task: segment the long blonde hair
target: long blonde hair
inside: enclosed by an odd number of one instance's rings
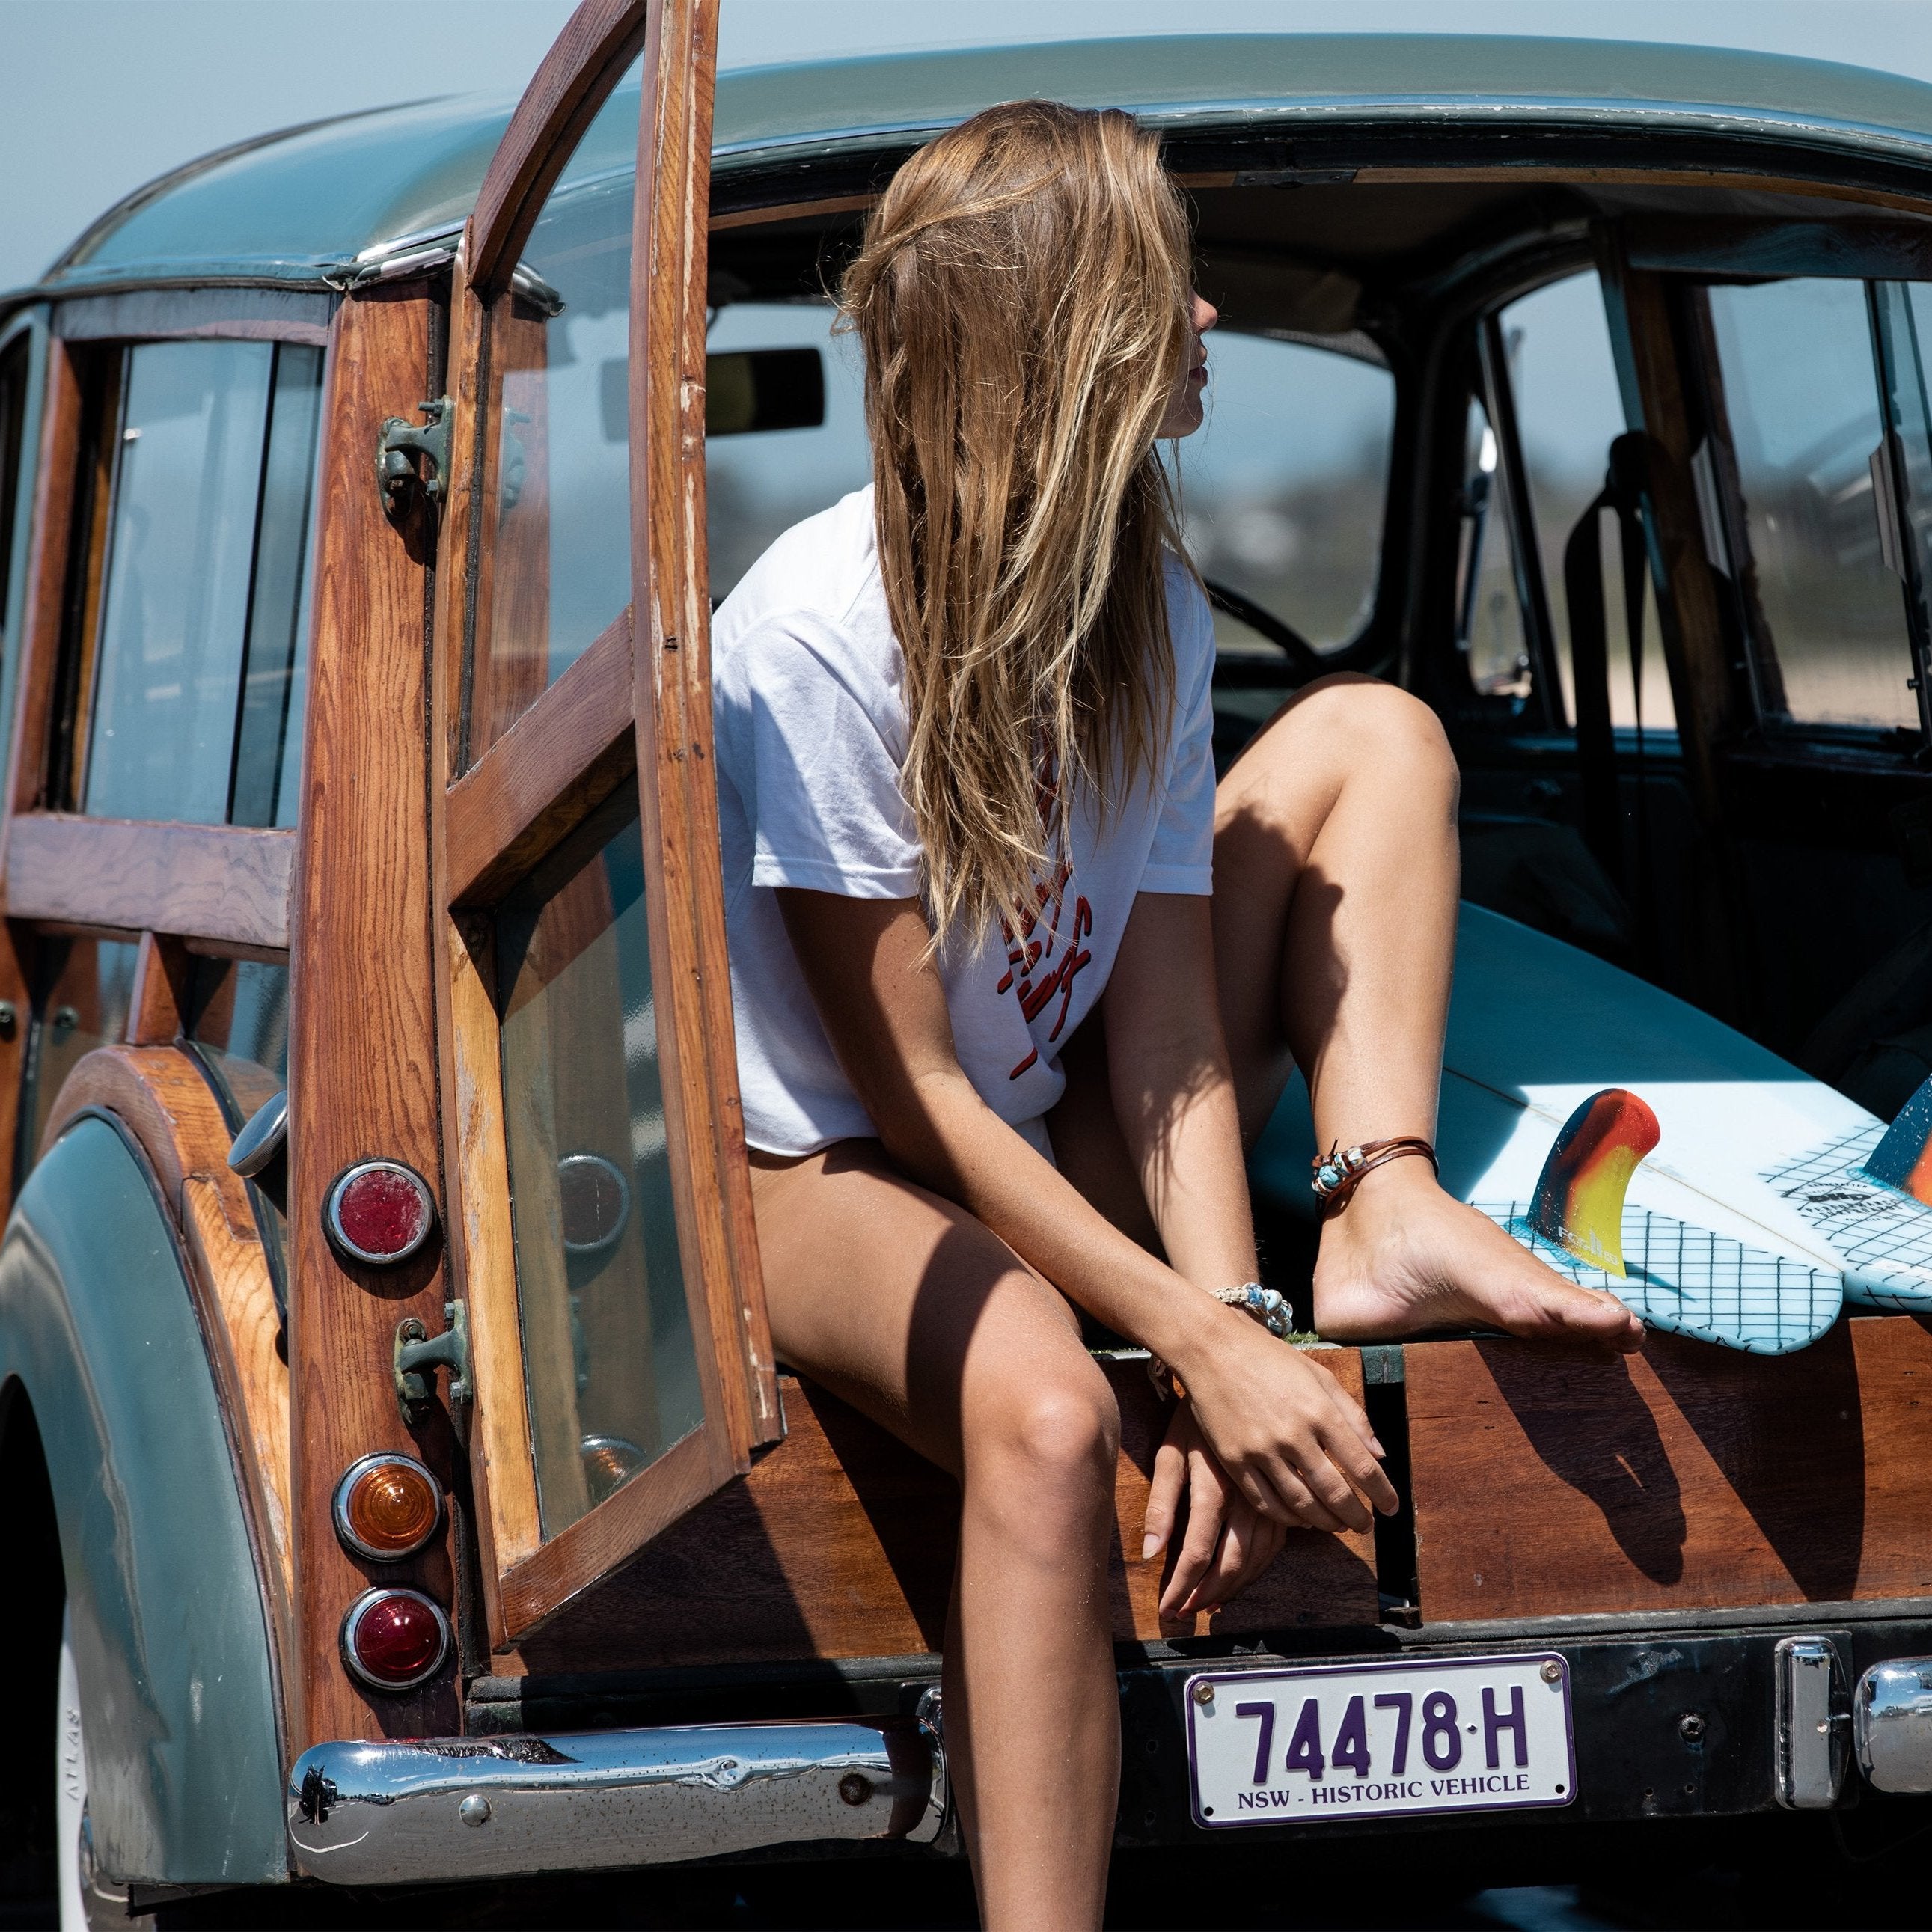
[[[1155,438],[1190,344],[1189,224],[1178,190],[1160,163],[1156,140],[1124,113],[1026,100],[982,111],[905,162],[884,195],[843,282],[840,306],[863,346],[880,569],[890,616],[904,652],[910,733],[902,780],[922,846],[925,896],[937,946],[955,930],[974,939],[1031,895],[1034,878],[1066,853],[1068,802],[1076,786],[1092,788],[1100,812],[1158,770],[1168,728],[1174,680],[1163,580],[1166,555],[1181,555],[1173,496]]]

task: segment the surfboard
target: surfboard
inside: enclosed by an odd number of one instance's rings
[[[1813,1210],[1768,1178],[1864,1135],[1882,1137],[1884,1123],[1711,1016],[1612,965],[1504,917],[1465,903],[1461,910],[1437,1139],[1444,1187],[1507,1226],[1524,1222],[1555,1142],[1578,1108],[1606,1088],[1639,1094],[1656,1118],[1658,1142],[1630,1175],[1620,1233],[1640,1271],[1616,1281],[1588,1273],[1591,1264],[1564,1250],[1561,1270],[1593,1286],[1609,1287],[1652,1325],[1754,1352],[1790,1352],[1826,1332],[1848,1292],[1847,1261]],[[1315,1142],[1305,1088],[1296,1078],[1250,1162],[1256,1195],[1312,1219],[1316,1205],[1306,1184]],[[1932,1288],[1932,1209],[1928,1209],[1925,1260]]]

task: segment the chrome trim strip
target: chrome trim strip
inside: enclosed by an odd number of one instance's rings
[[[434,1537],[442,1522],[443,1504],[441,1486],[431,1472],[417,1459],[400,1452],[376,1452],[362,1456],[351,1464],[338,1480],[332,1499],[332,1516],[338,1537],[350,1551],[374,1562],[402,1562],[422,1549]],[[415,1471],[428,1483],[436,1504],[435,1518],[419,1540],[405,1548],[386,1550],[374,1547],[357,1535],[351,1526],[346,1510],[350,1492],[358,1478],[368,1469],[386,1464],[401,1464]]]
[[[1844,1780],[1847,1754],[1837,1647],[1827,1638],[1786,1637],[1778,1642],[1774,1654],[1775,1693],[1774,1786],[1778,1802],[1786,1809],[1829,1809],[1834,1804]]]
[[[1868,1667],[1861,1678],[1853,1699],[1853,1736],[1858,1762],[1865,1777],[1877,1790],[1892,1792],[1932,1792],[1932,1656],[1892,1660]]]
[[[378,1693],[394,1694],[413,1688],[434,1677],[448,1660],[452,1646],[451,1628],[442,1606],[422,1592],[392,1586],[373,1587],[356,1599],[344,1616],[340,1634],[340,1651],[346,1666],[358,1681]],[[413,1676],[400,1682],[385,1680],[373,1675],[359,1660],[354,1647],[354,1634],[362,1618],[376,1603],[396,1597],[407,1598],[431,1610],[439,1630],[439,1646],[434,1660]]]
[[[929,1844],[944,1823],[947,1788],[944,1754],[934,1726],[913,1720],[857,1720],[676,1726],[556,1736],[325,1743],[310,1748],[291,1768],[286,1793],[288,1838],[297,1870],[339,1885],[428,1882],[673,1862],[788,1844],[893,1838]]]

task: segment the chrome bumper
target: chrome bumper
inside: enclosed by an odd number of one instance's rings
[[[922,1721],[855,1720],[748,1725],[718,1724],[538,1736],[326,1743],[307,1750],[292,1767],[286,1796],[288,1836],[298,1871],[341,1885],[453,1880],[673,1862],[796,1842],[896,1838],[929,1844],[943,1826],[947,1794],[944,1752],[935,1728]]]
[[[1863,1674],[1852,1702],[1853,1740],[1861,1768],[1874,1787],[1889,1792],[1920,1793],[1932,1791],[1932,1657],[1892,1660],[1873,1666]]]

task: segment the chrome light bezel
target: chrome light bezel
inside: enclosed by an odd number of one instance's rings
[[[340,1648],[346,1666],[357,1680],[370,1690],[383,1694],[400,1693],[416,1688],[437,1675],[449,1658],[452,1639],[448,1618],[441,1606],[422,1592],[398,1586],[387,1586],[372,1588],[356,1599],[345,1613],[340,1632]],[[410,1599],[427,1607],[432,1612],[440,1636],[436,1657],[424,1669],[406,1680],[389,1681],[376,1676],[362,1664],[356,1652],[353,1638],[362,1618],[378,1601],[398,1597]]]
[[[368,1560],[379,1562],[398,1562],[406,1560],[428,1546],[442,1526],[445,1504],[441,1485],[426,1466],[416,1458],[399,1451],[385,1451],[365,1455],[352,1463],[339,1479],[332,1498],[332,1514],[338,1538],[350,1551]],[[436,1515],[421,1539],[404,1548],[388,1550],[373,1547],[362,1540],[352,1528],[347,1510],[349,1496],[357,1480],[371,1468],[388,1464],[404,1465],[415,1470],[428,1481],[436,1502]]]

